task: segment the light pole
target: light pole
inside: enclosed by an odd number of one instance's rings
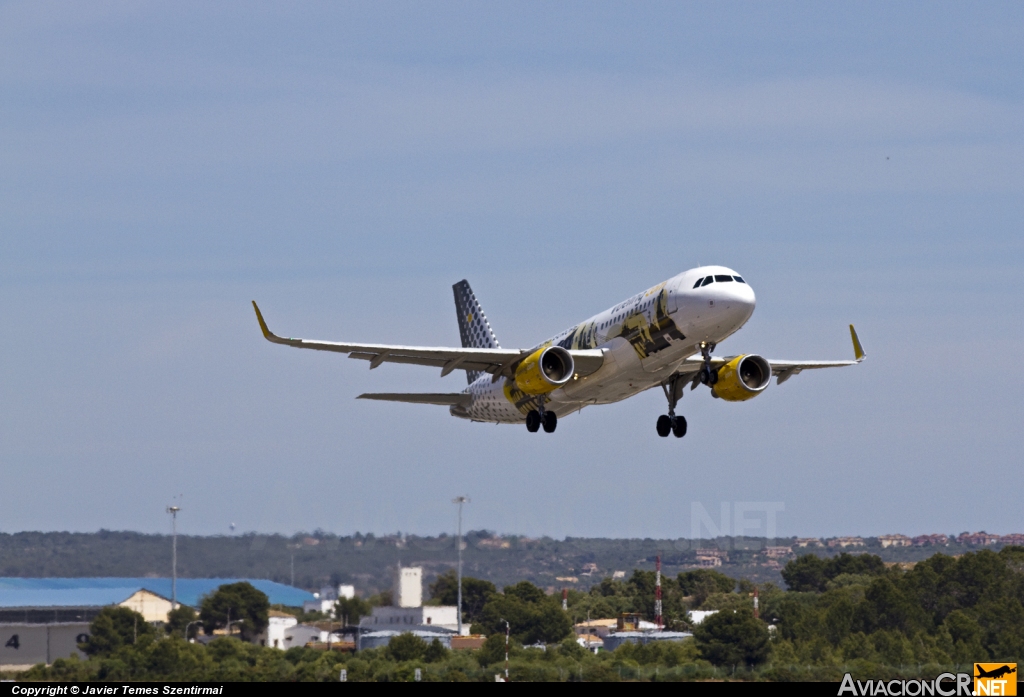
[[[180,511],[180,507],[174,506],[169,506],[166,511],[172,515],[172,599],[172,609],[177,609],[176,596],[176,514]]]
[[[188,641],[188,634],[189,630],[192,625],[201,625],[204,623],[200,620],[196,620],[191,622],[187,623],[185,633],[185,640]]]
[[[508,682],[509,672],[509,645],[510,625],[508,621],[503,619],[498,620],[506,623],[505,650],[505,681]]]
[[[294,564],[295,550],[301,548],[301,543],[290,543],[286,545],[290,552],[290,585],[294,587],[295,583],[295,575]]]
[[[462,543],[461,536],[462,510],[463,504],[471,502],[467,496],[459,496],[451,501],[458,505],[457,549],[458,553],[457,580],[457,633],[462,636]]]

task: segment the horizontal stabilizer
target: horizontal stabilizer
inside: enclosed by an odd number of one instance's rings
[[[467,405],[471,400],[471,395],[466,393],[363,393],[356,398],[421,404],[431,404],[447,406],[456,405]]]

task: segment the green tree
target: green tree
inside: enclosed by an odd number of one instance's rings
[[[462,580],[462,605],[464,617],[464,621],[472,622],[477,618],[491,595],[497,593],[497,588],[490,581],[464,576]],[[453,606],[457,604],[458,579],[455,570],[449,570],[443,574],[439,575],[434,583],[430,584],[429,589],[432,600],[436,601],[441,605]]]
[[[825,577],[830,580],[842,574],[866,575],[875,576],[885,573],[886,569],[883,560],[876,555],[863,554],[853,555],[844,552],[837,556],[826,561],[825,570]]]
[[[495,633],[488,636],[483,645],[477,652],[476,656],[478,663],[482,666],[487,666],[504,661],[506,648],[506,639],[504,631],[500,633]],[[509,640],[508,650],[510,658],[520,656],[523,652],[521,645],[514,637]]]
[[[824,591],[827,580],[825,575],[826,563],[824,559],[813,554],[804,554],[787,563],[780,573],[790,590],[799,592],[804,591]]]
[[[656,572],[652,571],[635,570],[626,584],[632,597],[633,610],[642,614],[649,620],[654,620]],[[670,623],[684,619],[686,614],[682,599],[683,594],[678,585],[662,578],[662,600],[663,618]],[[730,579],[730,588],[735,584]]]
[[[428,649],[427,643],[420,638],[409,632],[406,632],[392,638],[387,645],[387,655],[398,662],[416,660],[422,658]]]
[[[694,631],[694,637],[702,656],[716,665],[755,665],[766,661],[770,650],[768,629],[765,624],[754,617],[752,611],[744,609],[731,612],[719,612],[706,618]]]
[[[153,626],[146,622],[142,615],[128,608],[122,607],[105,607],[90,624],[90,634],[88,640],[79,647],[89,656],[103,656],[111,654],[122,647],[149,643],[156,634]]]
[[[362,617],[370,615],[373,610],[369,602],[355,596],[351,598],[339,598],[335,605],[334,612],[337,619],[342,621],[349,625],[357,625]]]
[[[443,662],[448,659],[450,652],[440,641],[436,636],[428,646],[423,656],[424,660],[429,663],[436,663]]]
[[[909,636],[924,628],[928,619],[920,606],[906,590],[906,583],[899,579],[881,577],[875,579],[866,590],[864,603],[866,630],[871,631],[875,629],[897,629]]]
[[[168,620],[165,626],[167,634],[184,638],[190,638],[185,636],[186,629],[193,638],[198,632],[199,626],[198,624],[188,627],[188,625],[197,619],[197,614],[193,608],[186,605],[180,605],[176,608],[171,610],[168,614]]]
[[[482,609],[473,631],[479,633],[505,635],[505,620],[509,623],[512,635],[525,644],[538,642],[551,643],[557,642],[571,633],[572,625],[566,612],[561,609],[560,601],[546,594],[531,583],[524,581],[504,588],[502,593],[493,594]]]
[[[943,623],[943,628],[949,635],[952,641],[952,658],[959,662],[972,662],[981,657],[987,659],[988,655],[983,646],[984,631],[975,618],[962,610],[957,609],[948,614]]]
[[[866,554],[854,555],[845,552],[829,560],[813,554],[805,554],[787,563],[781,573],[790,590],[801,592],[826,590],[828,582],[841,575],[857,575],[876,576],[884,574],[886,570],[884,563],[880,557]]]
[[[269,622],[269,601],[266,595],[247,582],[221,585],[212,595],[203,598],[200,615],[205,633],[212,634],[216,628],[225,628],[230,620],[232,626],[240,629],[241,638],[245,641],[250,641],[265,630]]]
[[[681,592],[685,596],[693,596],[695,605],[700,605],[710,595],[714,593],[730,593],[735,589],[737,584],[736,580],[711,569],[699,569],[691,571],[680,573],[676,579]]]

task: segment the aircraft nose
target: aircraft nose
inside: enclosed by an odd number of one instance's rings
[[[756,298],[753,290],[748,283],[735,283],[732,290],[735,294],[737,304],[748,307],[752,312],[756,304]]]
[[[726,296],[724,299],[738,322],[743,323],[752,315],[756,304],[756,298],[753,289],[746,283],[735,282],[727,284],[727,288],[721,288]]]

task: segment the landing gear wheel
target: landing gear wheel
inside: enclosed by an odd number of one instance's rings
[[[709,367],[705,367],[701,369],[700,378],[701,383],[710,387],[714,386],[718,380],[718,374],[717,370],[714,370]]]
[[[557,415],[552,411],[545,411],[542,418],[544,431],[547,433],[552,433],[556,430],[557,424]]]
[[[526,417],[526,426],[528,431],[532,433],[536,432],[539,430],[541,423],[541,417],[537,410],[530,410]]]
[[[662,415],[658,417],[657,424],[657,432],[660,437],[667,437],[672,430],[672,419],[666,415]]]
[[[680,438],[685,437],[687,430],[687,423],[685,417],[681,416],[676,416],[673,421],[671,429],[676,438]],[[659,434],[660,432],[660,423],[659,425]]]

